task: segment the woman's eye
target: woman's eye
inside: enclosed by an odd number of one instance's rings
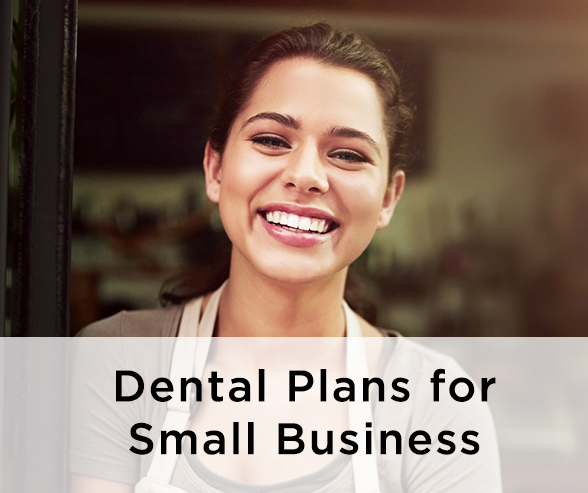
[[[275,136],[269,135],[262,135],[260,136],[255,136],[249,139],[251,141],[264,147],[271,149],[289,149],[290,145],[282,139]]]
[[[353,151],[337,151],[330,154],[331,157],[339,160],[354,163],[358,163],[369,162],[368,158],[361,154]]]

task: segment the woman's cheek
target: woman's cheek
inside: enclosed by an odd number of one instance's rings
[[[375,228],[382,205],[384,192],[380,190],[379,182],[368,176],[356,176],[356,179],[347,181],[344,196],[349,198],[345,201],[350,215],[364,224],[366,228]]]

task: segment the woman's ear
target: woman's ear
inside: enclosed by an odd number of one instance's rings
[[[403,192],[406,179],[404,171],[400,170],[395,172],[388,187],[387,187],[377,225],[377,230],[383,229],[389,224],[396,206]]]
[[[209,142],[207,142],[204,155],[203,165],[205,174],[206,192],[209,199],[214,203],[218,203],[220,195],[221,174],[221,156],[217,151],[213,150]]]

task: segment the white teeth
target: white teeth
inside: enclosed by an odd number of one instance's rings
[[[310,231],[318,233],[323,233],[327,232],[329,223],[328,221],[304,216],[300,216],[279,211],[270,211],[265,213],[265,217],[267,221],[276,224],[278,224],[303,231]]]
[[[292,214],[291,213],[288,217],[287,227],[288,226],[294,228],[298,228],[299,220],[300,220],[299,216]]]
[[[302,217],[299,222],[298,227],[300,230],[309,231],[310,229],[310,227],[311,219],[307,217]]]

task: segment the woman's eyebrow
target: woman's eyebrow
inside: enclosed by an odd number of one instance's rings
[[[354,138],[358,138],[366,141],[373,147],[380,157],[381,157],[380,149],[375,140],[368,134],[359,130],[353,128],[341,126],[337,126],[332,128],[328,133],[328,135],[333,137]]]
[[[241,130],[251,123],[257,120],[264,119],[272,120],[277,122],[288,127],[298,130],[300,127],[300,122],[291,116],[287,115],[283,115],[278,113],[272,112],[263,112],[253,116],[244,122],[241,128]]]

